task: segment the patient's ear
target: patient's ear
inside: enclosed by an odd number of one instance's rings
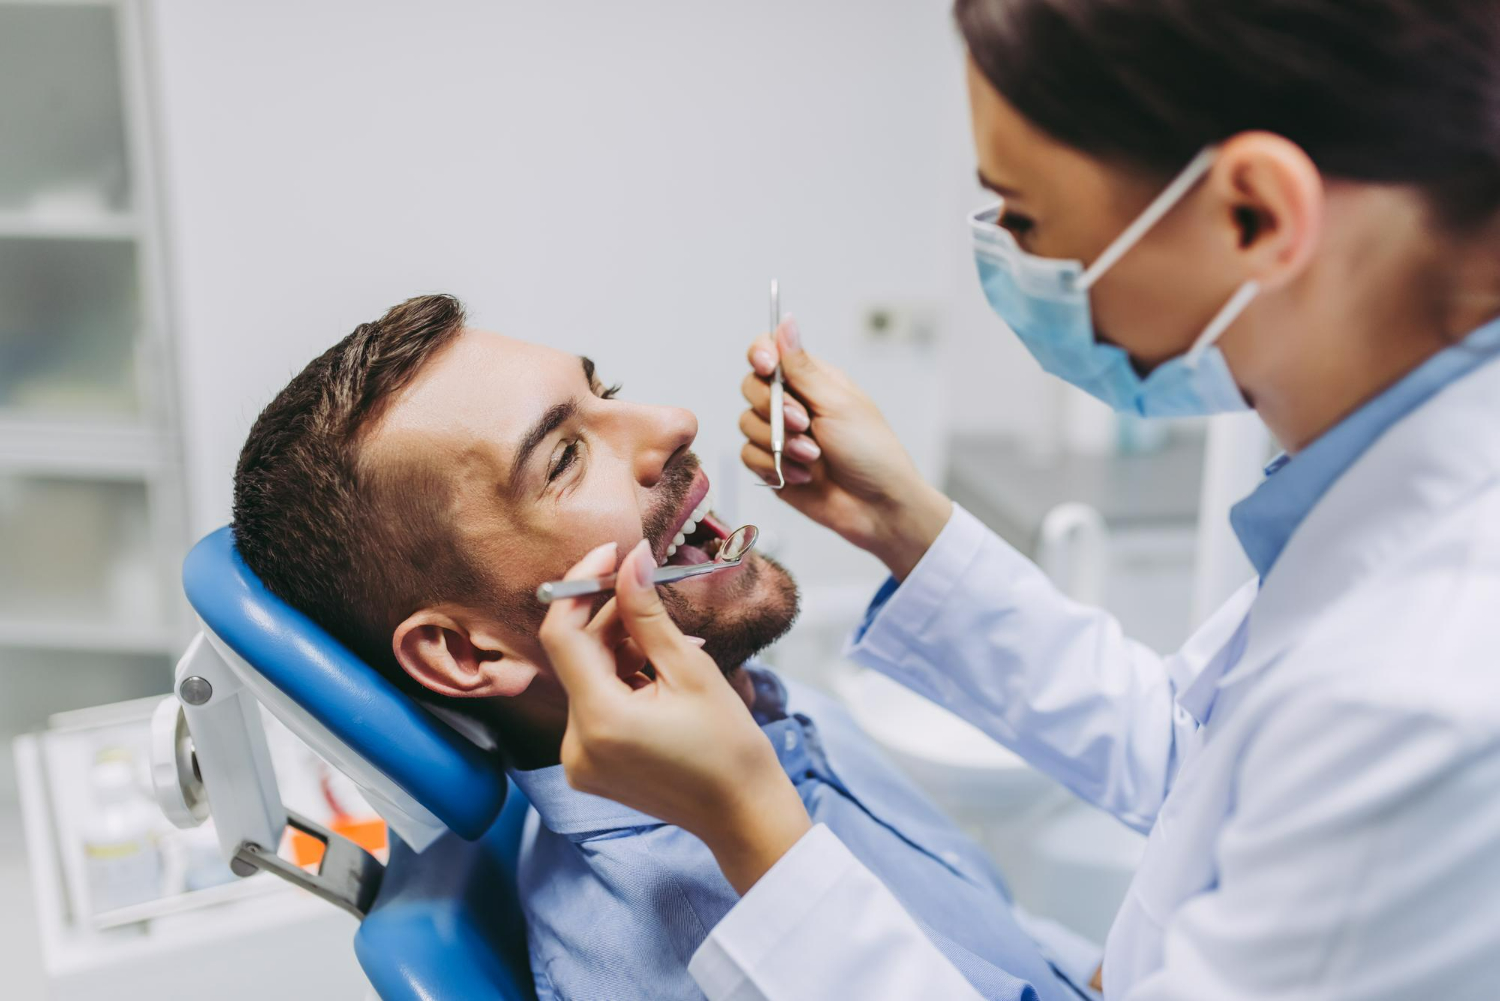
[[[475,698],[519,695],[540,672],[536,665],[517,651],[494,626],[454,609],[430,608],[415,612],[400,624],[393,633],[393,651],[402,668],[421,685],[440,694],[460,698]]]

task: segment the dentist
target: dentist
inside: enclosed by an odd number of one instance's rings
[[[1500,0],[958,0],[980,178],[1002,201],[969,221],[986,298],[1045,369],[1127,413],[1178,417],[1253,406],[1287,451],[1230,519],[1258,575],[1168,658],[1128,639],[1108,615],[1066,600],[1038,569],[919,477],[872,402],[844,376],[805,350],[792,320],[750,347],[744,462],[759,474],[770,470],[766,377],[780,358],[790,392],[787,503],[881,558],[892,572],[851,641],[851,655],[958,713],[1088,800],[1149,835],[1144,857],[1104,949],[1102,988],[1107,999],[1492,998],[1500,991],[1500,311]],[[710,999],[974,998],[894,897],[826,829],[813,827],[766,741],[707,658],[677,631],[644,579],[651,556],[638,549],[624,560],[617,598],[594,617],[583,603],[554,605],[541,635],[572,702],[563,756],[571,782],[689,829],[710,846],[743,900],[707,935],[690,968]],[[597,552],[575,570],[593,575],[613,561]],[[655,677],[619,680],[645,657]]]

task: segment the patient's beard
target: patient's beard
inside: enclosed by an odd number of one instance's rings
[[[734,588],[713,605],[698,603],[677,587],[669,585],[659,589],[663,603],[674,620],[687,634],[705,639],[704,649],[727,676],[785,634],[795,621],[799,610],[799,596],[795,583],[787,571],[770,557],[753,552],[734,574]]]

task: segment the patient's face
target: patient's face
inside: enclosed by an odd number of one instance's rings
[[[465,548],[496,584],[496,604],[524,655],[545,662],[534,636],[544,610],[531,596],[541,582],[558,578],[590,549],[613,539],[622,557],[645,536],[660,562],[704,562],[728,528],[711,515],[668,557],[676,536],[699,507],[710,486],[690,448],[698,428],[691,411],[610,398],[589,363],[575,355],[482,331],[468,330],[431,362],[393,404],[366,445],[367,457],[420,455],[455,479],[453,522]],[[724,669],[732,668],[783,633],[796,615],[796,590],[785,570],[754,551],[738,567],[660,588],[664,603],[683,631],[706,639],[706,649]]]

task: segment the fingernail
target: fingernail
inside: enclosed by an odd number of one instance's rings
[[[635,558],[634,570],[640,585],[651,587],[655,565],[655,561],[648,540],[643,538],[632,554]]]
[[[618,545],[616,541],[609,541],[594,548],[583,558],[586,560],[593,560],[600,557],[607,552],[613,564]]]
[[[688,635],[684,638],[690,643],[701,648],[706,644],[706,640],[701,637]]]
[[[753,361],[756,368],[759,371],[763,370],[768,371],[775,368],[775,359],[771,352],[761,349],[753,352]]]
[[[784,470],[785,479],[789,484],[802,485],[809,483],[813,480],[810,472],[798,466],[787,466]]]
[[[801,350],[802,342],[799,324],[793,316],[787,315],[782,322],[782,340],[786,348],[793,351]]]
[[[795,431],[806,431],[810,423],[806,415],[800,408],[789,403],[784,405],[784,413],[787,426]]]
[[[817,443],[808,438],[796,438],[787,444],[787,451],[796,458],[805,461],[814,461],[819,458],[821,451]]]

